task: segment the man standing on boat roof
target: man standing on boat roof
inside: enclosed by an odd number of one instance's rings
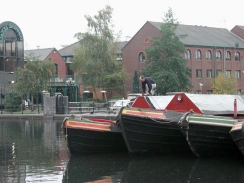
[[[140,82],[141,80],[142,86],[142,92],[146,95],[155,95],[156,85],[156,83],[152,78],[148,77],[144,77],[142,74],[139,78]]]

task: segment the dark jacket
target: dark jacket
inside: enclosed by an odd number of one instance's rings
[[[142,83],[142,89],[145,94],[146,85],[145,87],[146,83],[148,85],[148,89],[149,91],[147,92],[151,93],[152,85],[152,84],[156,84],[154,80],[153,79],[149,77],[145,77],[145,81],[143,82]]]

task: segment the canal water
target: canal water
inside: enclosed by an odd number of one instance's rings
[[[67,147],[61,128],[62,122],[48,121],[17,120],[19,121],[0,120],[0,183],[11,183],[16,182],[21,183],[25,182],[78,183],[86,182],[107,183],[159,183],[163,182],[190,183],[210,183],[218,182],[223,183],[228,182],[237,183],[244,182],[244,157],[240,156],[234,156],[201,158],[197,158],[190,154],[179,154],[147,156],[131,156],[127,153],[115,154],[80,155],[76,156],[70,156]]]

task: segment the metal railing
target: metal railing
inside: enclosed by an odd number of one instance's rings
[[[93,112],[93,113],[96,112],[107,112],[108,110],[108,103],[104,103],[88,102],[69,102],[68,109],[68,113],[78,113]]]
[[[89,113],[94,112],[92,113],[100,112],[104,112],[108,113],[109,105],[108,103],[87,102],[86,102],[69,102],[68,105],[68,114],[83,113]],[[36,104],[26,106],[22,104],[20,105],[11,105],[11,107],[5,108],[4,109],[4,105],[1,105],[0,108],[0,115],[3,114],[42,114],[44,113],[44,109],[43,105],[39,104],[40,105]]]

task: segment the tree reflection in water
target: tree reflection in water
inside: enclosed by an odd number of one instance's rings
[[[121,154],[97,154],[70,156],[68,150],[66,142],[62,133],[61,122],[49,121],[27,120],[12,121],[2,120],[0,123],[0,182],[61,182],[65,183],[80,182],[114,182],[118,183],[157,182],[175,182],[179,183],[192,182],[192,183],[199,182],[244,182],[244,158],[240,152],[240,156],[227,156],[219,157],[197,158],[192,154],[168,154],[141,156],[131,156],[127,153]]]

